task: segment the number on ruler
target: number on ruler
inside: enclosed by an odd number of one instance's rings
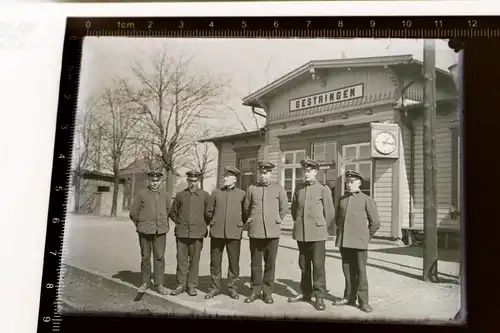
[[[241,26],[244,30],[247,26],[247,22],[246,21],[242,21]]]
[[[443,23],[442,20],[437,20],[435,21],[434,21],[436,28],[441,28],[443,27]]]
[[[153,25],[153,21],[149,21],[148,24],[148,29],[152,29]]]
[[[279,21],[274,21],[273,24],[274,28],[278,28],[279,26]]]
[[[54,288],[54,285],[50,283],[47,283],[46,286],[47,289],[51,289]]]
[[[55,189],[55,191],[62,191],[63,189],[63,187],[61,186],[56,186]]]
[[[57,256],[58,252],[56,251],[49,251],[50,254],[56,256]]]
[[[62,154],[60,154],[59,157],[60,159],[64,159],[66,157]]]
[[[184,23],[185,22],[181,21],[179,23],[179,27],[181,30],[184,26]]]
[[[68,128],[68,126],[69,125],[65,124],[61,126],[61,130],[62,128],[63,130]]]
[[[373,28],[376,26],[376,22],[373,20],[371,20],[370,23],[370,27]]]
[[[311,21],[310,20],[306,20],[306,27],[309,28],[311,23]]]
[[[210,21],[209,26],[209,27],[214,28],[214,21]]]
[[[344,24],[343,26],[343,22],[341,19],[340,22],[339,20],[337,24],[338,28],[343,28]]]
[[[85,26],[88,30],[91,26],[91,22],[90,21],[86,21],[85,24]]]
[[[468,23],[469,28],[476,28],[478,24],[477,20],[469,20]]]
[[[56,224],[60,222],[60,219],[58,218],[53,218],[52,221],[52,223]]]
[[[47,323],[51,321],[51,318],[47,316],[48,317],[44,317],[42,318],[43,322]]]
[[[412,21],[410,20],[404,20],[400,23],[402,23],[403,28],[410,28],[412,25]]]

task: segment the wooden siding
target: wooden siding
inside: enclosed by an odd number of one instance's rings
[[[377,204],[380,216],[381,226],[376,235],[380,237],[391,237],[392,233],[392,211],[393,187],[392,183],[393,171],[393,165],[394,161],[391,159],[379,159],[373,161],[374,175],[373,183],[374,191],[374,198]]]
[[[315,80],[310,79],[305,82],[296,85],[286,92],[275,97],[269,102],[268,125],[276,121],[296,118],[319,113],[333,113],[341,109],[352,109],[363,106],[367,106],[375,102],[394,100],[397,83],[397,79],[394,73],[390,69],[376,68],[358,68],[350,70],[346,69],[342,69],[330,70],[326,77]],[[354,85],[364,83],[364,97],[359,99],[332,104],[326,107],[315,107],[293,112],[289,112],[289,100],[302,97]]]
[[[229,142],[225,142],[220,145],[221,154],[221,158],[220,163],[218,170],[218,182],[217,186],[222,186],[222,181],[224,172],[224,168],[228,166],[236,166],[237,161],[236,160],[236,154],[233,149],[232,144]]]
[[[253,137],[243,138],[237,140],[221,142],[218,146],[220,154],[220,158],[217,173],[217,186],[222,186],[222,182],[225,166],[233,166],[238,167],[238,158],[254,156],[257,158],[261,158],[261,152],[263,149],[264,140],[263,136],[251,136]]]
[[[452,137],[451,122],[458,119],[457,113],[453,111],[446,115],[438,112],[437,116],[436,131],[437,194],[437,217],[438,225],[453,225],[459,228],[458,221],[451,220],[449,214],[453,203],[452,180]],[[423,227],[424,201],[424,190],[423,186],[424,180],[423,130],[423,118],[421,117],[413,121],[415,150],[414,159],[414,187],[413,191],[414,195],[414,226]]]

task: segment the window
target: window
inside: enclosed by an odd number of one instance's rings
[[[322,164],[331,164],[335,163],[336,157],[335,159],[336,152],[335,141],[329,141],[320,141],[311,143],[311,153],[312,159]]]
[[[305,150],[298,150],[294,151],[289,151],[283,152],[284,158],[281,181],[284,188],[287,194],[288,201],[291,202],[292,196],[295,190],[296,185],[302,181],[302,169],[300,163],[301,160],[305,159]]]
[[[360,143],[362,144],[344,145],[342,148],[343,164],[343,168],[345,171],[349,170],[353,170],[362,174],[364,178],[364,180],[361,186],[361,191],[369,196],[373,196],[372,164],[370,150],[370,143]],[[345,190],[344,178],[342,181],[342,194]]]
[[[98,186],[97,189],[98,192],[110,192],[110,186]]]
[[[249,186],[256,181],[256,158],[240,158],[238,162],[238,169],[242,172],[240,177],[238,187],[241,189],[246,191]]]

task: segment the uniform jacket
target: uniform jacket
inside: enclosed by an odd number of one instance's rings
[[[335,220],[337,229],[336,246],[341,247],[359,249],[368,249],[368,245],[370,240],[375,234],[380,227],[380,220],[376,203],[374,199],[361,192],[351,194],[345,194],[340,198]]]
[[[283,187],[274,183],[265,186],[259,183],[256,183],[249,186],[246,195],[244,206],[244,213],[249,217],[246,222],[248,225],[248,234],[249,238],[256,238],[260,239],[273,238],[278,238],[281,234],[281,226],[282,220],[288,212],[288,202],[286,193]]]
[[[164,234],[169,232],[169,224],[168,217],[170,206],[170,201],[165,190],[161,188],[157,191],[146,188],[139,192],[134,199],[129,215],[136,227],[136,232],[144,234]]]
[[[294,221],[293,235],[293,239],[303,242],[324,241],[328,239],[328,231],[334,223],[335,211],[331,192],[329,188],[317,182],[310,185],[303,183],[297,186],[292,199],[291,210],[291,214]]]
[[[189,189],[185,189],[185,190],[178,192],[173,202],[171,211],[169,216],[176,225],[175,228],[175,237],[184,238],[198,239],[206,237],[208,233],[207,224],[209,221],[207,214],[206,215],[209,202],[209,194],[205,191],[198,189],[192,193]]]
[[[219,189],[215,189],[210,198],[210,203],[208,208],[207,215],[211,220],[210,225],[210,236],[215,238],[242,239],[243,221],[245,221],[244,210],[244,205],[246,193],[241,189],[234,187],[228,190],[225,186]]]

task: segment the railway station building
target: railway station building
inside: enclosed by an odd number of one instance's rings
[[[257,161],[266,159],[277,166],[273,171],[273,180],[284,187],[290,201],[296,185],[301,181],[300,160],[309,157],[321,163],[318,179],[331,188],[335,203],[344,191],[343,173],[350,169],[360,172],[366,177],[361,190],[376,200],[380,212],[381,227],[376,236],[391,239],[401,239],[407,230],[423,230],[424,202],[424,150],[423,143],[424,87],[423,64],[409,55],[311,61],[292,71],[243,98],[243,104],[267,119],[265,126],[256,131],[206,139],[218,148],[217,184],[221,186],[224,166],[234,165],[242,171],[238,186],[244,190],[257,179]],[[436,140],[438,229],[459,231],[459,141],[458,94],[451,72],[437,68],[436,73]]]

